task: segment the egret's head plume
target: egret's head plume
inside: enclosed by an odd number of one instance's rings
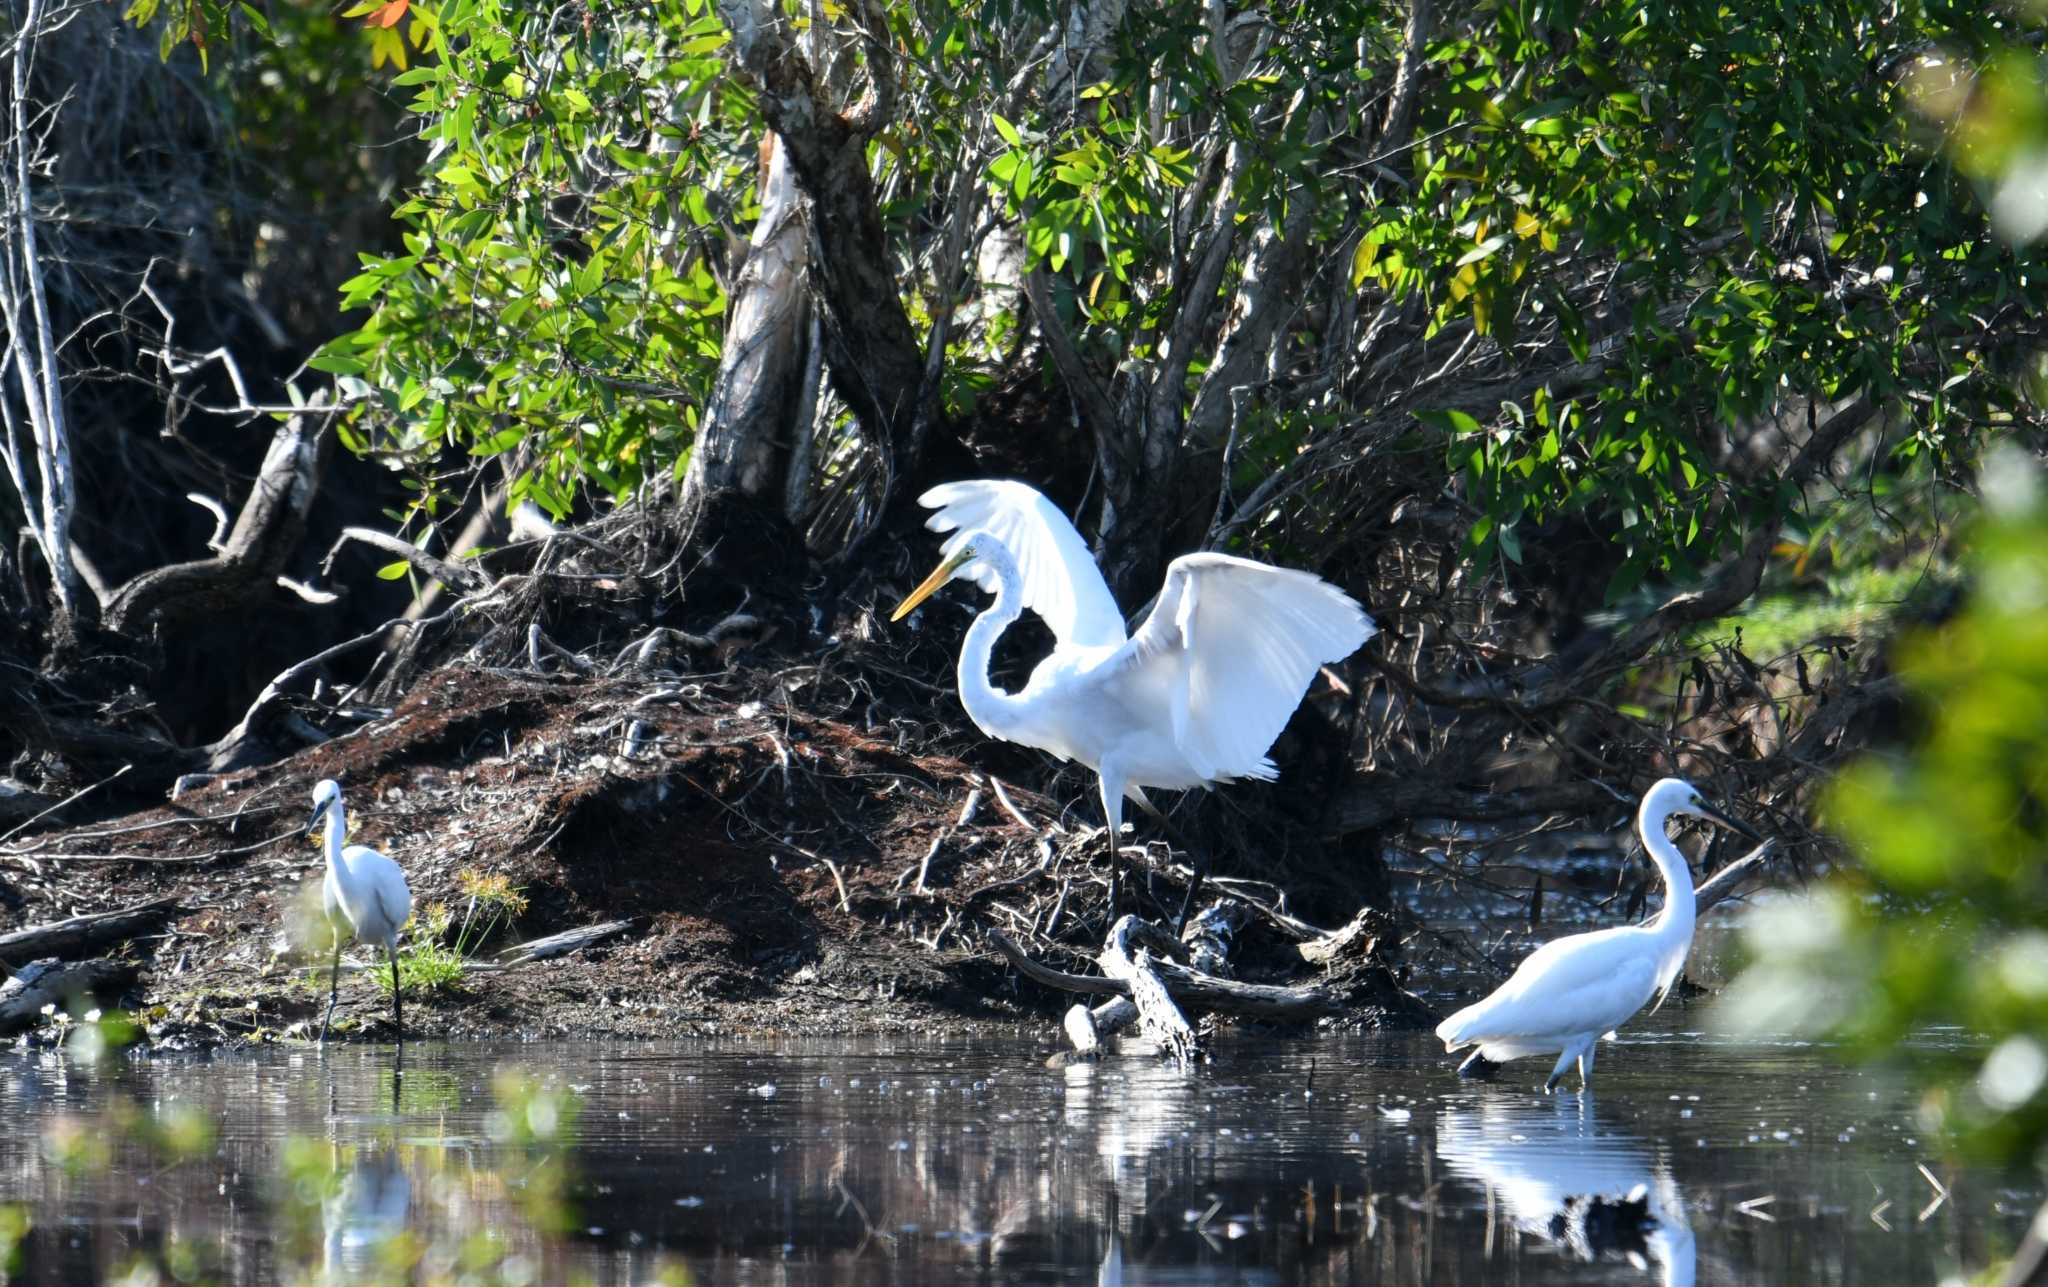
[[[948,582],[977,557],[977,542],[969,539],[937,567],[930,575],[899,604],[892,614],[891,621],[900,621],[920,604]]]

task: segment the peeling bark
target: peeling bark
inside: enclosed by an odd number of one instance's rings
[[[789,151],[772,135],[765,141],[760,213],[746,263],[737,283],[718,376],[697,435],[683,489],[682,506],[692,515],[711,491],[729,490],[756,501],[773,501],[787,510],[786,486],[795,454],[807,452],[811,407],[803,403],[812,327],[805,278],[809,262],[809,243]]]
[[[855,0],[847,7],[862,30],[871,88],[859,102],[842,108],[825,101],[816,72],[798,49],[794,30],[763,0],[718,0],[717,10],[732,36],[736,65],[757,85],[762,113],[785,147],[798,186],[809,201],[816,251],[810,266],[829,313],[825,339],[833,387],[885,449],[890,469],[900,478],[914,463],[911,448],[923,354],[899,292],[868,166],[866,144],[889,118],[896,100],[892,42],[878,0]]]

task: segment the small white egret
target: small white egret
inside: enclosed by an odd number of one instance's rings
[[[401,867],[389,857],[365,846],[345,844],[346,822],[340,787],[334,780],[321,780],[312,791],[314,811],[305,831],[309,834],[324,822],[325,874],[322,905],[335,937],[329,1000],[319,1041],[325,1043],[338,995],[339,962],[343,943],[341,925],[346,923],[354,940],[383,945],[391,966],[394,1022],[402,1045],[403,1033],[396,941],[411,912],[411,895]]]
[[[1705,804],[1695,787],[1681,779],[1665,778],[1654,784],[1641,800],[1637,821],[1641,842],[1659,870],[1665,886],[1665,905],[1650,923],[1569,936],[1542,945],[1523,960],[1512,977],[1488,997],[1453,1014],[1435,1029],[1449,1052],[1476,1045],[1475,1060],[1497,1063],[1538,1054],[1560,1055],[1544,1087],[1551,1091],[1575,1062],[1584,1088],[1593,1072],[1596,1042],[1633,1016],[1655,996],[1660,1006],[1689,955],[1695,924],[1695,896],[1686,859],[1667,836],[1666,825],[1673,814],[1693,815],[1755,839],[1755,831]]]
[[[1216,553],[1187,554],[1171,562],[1154,607],[1135,635],[1127,638],[1122,615],[1078,531],[1043,495],[1021,482],[986,480],[941,485],[920,496],[934,531],[949,532],[940,566],[897,607],[891,620],[900,620],[951,579],[966,576],[997,597],[967,630],[958,661],[958,692],[970,718],[988,736],[1041,749],[1096,771],[1112,852],[1112,903],[1124,797],[1153,812],[1142,788],[1183,789],[1246,778],[1272,780],[1278,773],[1267,753],[1322,666],[1345,659],[1375,633],[1375,625],[1354,600],[1312,574]],[[998,637],[1029,607],[1054,633],[1056,645],[1017,694],[1003,692],[989,681],[990,656]]]

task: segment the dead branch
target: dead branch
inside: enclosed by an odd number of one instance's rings
[[[1703,915],[1714,906],[1736,896],[1738,887],[1751,876],[1760,873],[1768,862],[1778,842],[1774,839],[1767,839],[1748,853],[1726,865],[1695,889],[1696,914]]]
[[[609,941],[645,927],[646,917],[612,921],[562,932],[526,942],[501,952],[496,959],[502,964],[509,965],[562,957]]]
[[[33,1026],[40,1020],[44,1006],[66,1007],[77,997],[100,995],[128,982],[136,972],[135,964],[98,959],[67,963],[52,958],[30,962],[0,986],[0,1035],[10,1034]]]
[[[213,558],[169,565],[137,576],[114,592],[106,609],[109,628],[134,636],[154,617],[188,618],[227,612],[272,588],[303,537],[308,513],[316,495],[331,437],[326,431],[335,408],[318,406],[289,419],[276,431],[254,483],[227,538]]]
[[[366,544],[403,559],[423,575],[431,577],[457,591],[472,592],[485,588],[487,579],[479,569],[450,562],[429,553],[399,537],[373,529],[352,526],[344,529],[324,559],[322,565],[323,576],[330,575],[334,561],[342,548],[350,542]]]
[[[70,959],[87,952],[122,943],[144,931],[153,929],[182,910],[176,899],[162,899],[117,910],[76,916],[68,919],[0,934],[0,970],[17,960]]]
[[[269,682],[238,723],[222,737],[203,750],[209,774],[220,774],[263,762],[283,752],[282,748],[265,745],[273,724],[286,714],[285,703],[290,691],[324,665],[383,638],[390,631],[409,627],[419,631],[451,619],[459,609],[460,604],[434,616],[422,618],[397,617],[370,631],[334,645],[286,669]],[[290,730],[301,745],[325,740],[325,735],[301,721]]]
[[[1113,928],[1097,961],[1106,976],[1128,983],[1141,1032],[1157,1042],[1184,1067],[1191,1065],[1196,1053],[1196,1034],[1174,1000],[1148,948],[1165,935],[1133,915],[1124,915]]]
[[[1304,1020],[1343,1012],[1345,999],[1334,990],[1317,985],[1280,986],[1245,983],[1202,975],[1171,962],[1155,962],[1154,967],[1168,992],[1178,1001],[1196,1009],[1278,1020]],[[1131,987],[1125,980],[1078,975],[1049,968],[1033,960],[1000,930],[986,930],[991,943],[1027,978],[1057,990],[1104,996],[1131,996]]]

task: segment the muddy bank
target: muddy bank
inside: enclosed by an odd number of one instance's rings
[[[974,764],[952,753],[942,687],[903,677],[931,697],[928,710],[889,709],[867,694],[858,665],[827,655],[739,665],[711,675],[603,678],[455,664],[433,673],[386,716],[271,767],[227,775],[136,815],[18,837],[0,849],[0,931],[167,899],[176,907],[109,955],[133,968],[118,998],[159,1042],[208,1044],[303,1038],[316,1034],[326,991],[325,936],[315,913],[322,857],[304,830],[311,784],[331,776],[346,787],[354,841],[384,850],[406,869],[417,917],[411,941],[436,941],[447,964],[405,998],[409,1032],[422,1037],[666,1037],[724,1030],[842,1032],[977,1024],[1046,1027],[1076,998],[1021,977],[986,940],[994,928],[1054,969],[1090,973],[1106,929],[1107,847],[1082,827],[1092,792],[1071,772],[1046,796],[1028,788],[1034,766],[1010,749],[964,742]],[[1328,984],[1347,1000],[1324,1024],[1416,1023],[1426,1016],[1401,992],[1392,920],[1352,939],[1312,971],[1291,948],[1284,891],[1231,853],[1215,854],[1227,899],[1244,909],[1233,965],[1246,981]],[[348,951],[336,1028],[344,1037],[389,1038],[389,993],[367,973],[369,948]],[[1183,856],[1159,842],[1124,856],[1139,912],[1165,918],[1178,909],[1188,873]],[[500,957],[532,939],[609,924],[606,940],[563,957],[506,965]],[[1337,877],[1316,872],[1316,907],[1358,907],[1378,874]]]

